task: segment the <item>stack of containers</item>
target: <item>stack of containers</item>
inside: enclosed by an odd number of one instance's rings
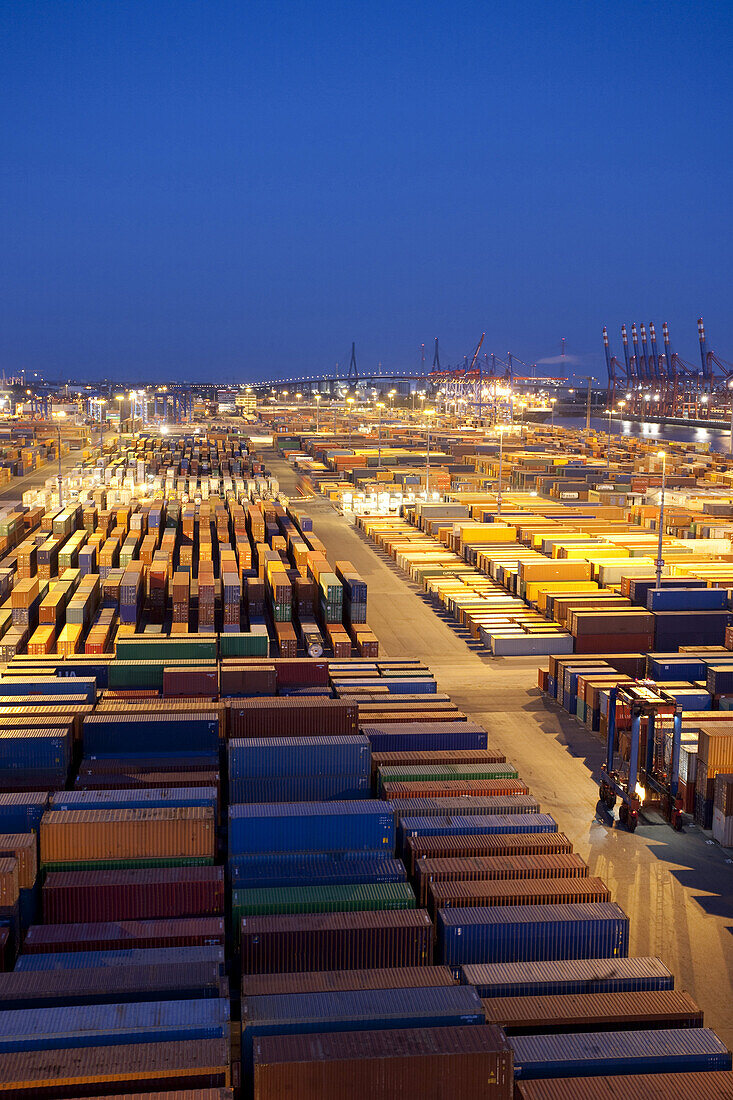
[[[187,632],[189,619],[189,573],[182,571],[178,571],[173,574],[171,587],[173,611],[173,632]]]
[[[699,727],[695,797],[695,822],[702,827],[708,829],[712,828],[715,805],[715,788],[717,775],[733,773],[733,725],[726,723],[715,723]]]

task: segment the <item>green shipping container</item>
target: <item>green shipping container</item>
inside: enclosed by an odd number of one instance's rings
[[[518,772],[509,764],[491,764],[487,765],[475,764],[426,764],[424,765],[396,765],[380,766],[378,770],[380,784],[390,782],[414,782],[463,780],[518,779]]]
[[[277,887],[248,889],[233,889],[232,894],[233,928],[238,929],[242,917],[256,915],[367,911],[372,910],[403,910],[416,908],[416,898],[412,887],[407,883],[376,883],[348,885]]]
[[[135,869],[187,866],[205,866],[214,864],[214,858],[198,857],[128,859],[95,861],[91,860],[81,861],[52,862],[40,864],[42,869],[45,873],[58,872],[94,870]]]
[[[147,689],[151,688],[162,690],[163,684],[163,672],[166,667],[183,666],[198,666],[201,662],[195,658],[181,659],[166,658],[158,660],[115,660],[110,663],[108,670],[108,686],[112,689]],[[156,640],[154,644],[160,645],[160,640]]]
[[[267,635],[246,632],[222,633],[219,639],[220,654],[222,658],[231,657],[251,657],[268,656],[269,646],[269,639]]]
[[[213,634],[195,635],[158,637],[154,639],[141,636],[133,638],[121,638],[117,641],[116,655],[120,660],[139,661],[148,659],[161,660],[168,664],[174,659],[216,660],[218,655],[217,635]]]

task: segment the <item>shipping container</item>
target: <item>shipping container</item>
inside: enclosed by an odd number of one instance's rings
[[[222,947],[225,942],[225,923],[221,917],[209,916],[178,920],[154,921],[113,921],[97,924],[33,924],[26,933],[23,943],[23,953],[33,954],[50,952],[57,953],[116,950],[121,948],[186,947]]]
[[[585,958],[627,956],[628,950],[629,920],[617,904],[610,902],[589,903],[480,907],[439,910],[437,919],[438,961],[456,968],[467,963],[528,961],[542,959]]]
[[[726,1071],[708,1071],[703,1073],[693,1072],[649,1073],[639,1072],[634,1074],[633,1084],[635,1093],[648,1100],[733,1100],[733,1073]],[[626,1100],[629,1093],[628,1081],[624,1077],[594,1076],[577,1078],[560,1078],[532,1081],[517,1081],[515,1089],[515,1100]]]
[[[511,1100],[513,1092],[513,1067],[511,1049],[497,1029],[489,1027],[431,1027],[294,1036],[290,1035],[266,1036],[254,1040],[254,1100],[273,1100],[296,1095],[302,1100],[341,1100],[344,1094],[344,1081],[349,1081],[349,1088],[375,1100],[391,1100],[395,1097],[423,1096],[443,1100],[459,1096],[463,1100]]]
[[[674,976],[659,958],[647,957],[628,957],[616,956],[611,958],[573,958],[567,959],[467,964],[460,967],[460,981],[475,987],[482,998],[499,997],[538,997],[607,992],[611,993],[656,990],[670,990],[674,988]]]
[[[362,799],[352,801],[313,803],[238,804],[229,808],[229,854],[273,852],[343,851],[382,852],[387,856],[392,856],[395,844],[395,815],[383,801]]]
[[[514,1051],[515,1078],[520,1079],[585,1076],[605,1074],[632,1075],[645,1071],[668,1072],[672,1070],[691,1071],[731,1070],[731,1054],[719,1038],[707,1027],[640,1031],[574,1033],[561,1035],[511,1036],[508,1041]]]
[[[312,971],[308,973],[246,974],[242,977],[242,997],[263,995],[313,993],[348,990],[432,987],[456,984],[451,971],[447,967],[426,965],[413,967],[327,971]]]
[[[273,973],[288,971],[398,967],[430,965],[433,961],[433,926],[425,910],[352,912],[348,913],[288,915],[242,918],[240,948],[242,974]]]
[[[697,1028],[703,1026],[703,1013],[687,992],[674,990],[654,990],[656,991],[612,992],[533,996],[491,997],[483,1000],[484,1011],[488,1022],[499,1026],[508,1035],[553,1033],[578,1033],[586,1031],[596,1031],[602,1027],[604,1031],[663,1028]]]
[[[100,1086],[108,1093],[117,1083],[129,1097],[130,1089],[147,1092],[152,1088],[177,1089],[182,1082],[189,1089],[227,1087],[231,1084],[230,1053],[228,1041],[222,1039],[143,1043],[139,1044],[17,1052],[0,1058],[0,1090],[11,1100],[31,1095],[42,1100],[59,1100],[63,1097],[93,1096]]]
[[[217,916],[224,913],[224,881],[223,868],[210,866],[176,866],[151,869],[128,869],[50,872],[46,877],[43,886],[43,909],[46,925],[121,921],[176,920],[184,918]]]

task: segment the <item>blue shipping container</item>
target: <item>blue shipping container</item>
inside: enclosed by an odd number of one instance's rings
[[[382,800],[363,799],[353,801],[286,803],[238,804],[229,808],[229,854],[277,852],[307,852],[362,851],[381,852],[388,856],[393,856],[395,841],[395,814]]]
[[[242,1004],[242,1046],[251,1058],[253,1036],[424,1027],[433,1027],[484,1024],[485,1018],[479,997],[470,986],[444,986],[438,987],[363,990],[247,997]]]
[[[456,968],[467,963],[628,956],[629,920],[621,908],[613,902],[571,904],[451,908],[439,910],[437,920],[438,961]]]
[[[209,752],[218,748],[219,736],[219,718],[215,713],[202,711],[202,713],[143,715],[92,715],[85,717],[83,725],[83,741],[86,754],[149,754],[175,752]]]
[[[225,952],[222,946],[194,946],[192,947],[132,949],[100,951],[57,953],[35,953],[19,955],[14,970],[22,971],[68,970],[124,966],[148,966],[170,964],[178,965],[187,963],[212,962],[219,964],[223,975],[225,963]]]
[[[209,807],[216,811],[218,803],[217,790],[213,787],[200,787],[198,788],[154,788],[126,790],[81,790],[53,792],[50,799],[50,807],[56,810],[157,808],[162,807]]]
[[[71,729],[56,728],[34,729],[29,728],[24,730],[0,730],[0,769],[7,771],[31,771],[36,770],[59,771],[64,774],[68,771],[71,757]],[[39,719],[39,725],[49,726],[49,720]]]
[[[39,829],[41,819],[48,803],[49,796],[47,792],[0,792],[0,833],[17,833],[34,831]]]
[[[483,835],[528,832],[558,832],[557,823],[550,815],[537,813],[523,814],[496,815],[457,816],[452,818],[428,817],[404,817],[399,820],[399,835],[400,851],[404,850],[408,837],[426,836]]]
[[[349,774],[370,777],[371,759],[369,740],[363,735],[333,737],[286,737],[235,739],[228,742],[229,780],[265,777],[311,776],[345,776]]]
[[[407,878],[406,868],[401,860],[375,856],[368,858],[347,858],[315,853],[311,855],[285,857],[259,856],[234,857],[228,862],[232,888],[251,888],[269,886],[352,885],[371,883],[383,883],[404,882]]]
[[[311,775],[276,777],[247,778],[230,780],[229,789],[229,803],[318,802],[369,798],[371,794],[371,776],[345,775]]]
[[[510,1036],[507,1040],[514,1050],[515,1079],[525,1079],[654,1073],[700,1072],[731,1069],[731,1054],[713,1031],[707,1028],[679,1029],[549,1035]]]
[[[460,968],[460,981],[474,987],[481,998],[517,996],[542,996],[613,992],[630,992],[652,990],[669,990],[674,988],[674,976],[658,958],[641,957],[631,958],[616,957],[612,959],[603,958],[468,964]]]
[[[0,1053],[36,1050],[47,1050],[109,1045],[127,1045],[140,1043],[227,1037],[229,1029],[229,1002],[221,997],[191,1000],[141,1002],[11,1010],[0,1014]]]
[[[726,610],[728,606],[728,594],[726,588],[701,588],[669,587],[657,590],[653,588],[648,591],[646,603],[647,609],[651,611],[686,611],[709,610]]]
[[[462,749],[480,749],[488,747],[488,736],[486,731],[475,722],[461,722],[391,723],[385,722],[363,726],[362,733],[369,738],[372,752],[399,751],[418,751]]]
[[[72,679],[57,677],[44,677],[35,679],[6,676],[0,677],[0,697],[9,697],[16,695],[60,696],[67,695],[84,696],[88,703],[96,703],[96,679],[81,675]],[[7,704],[12,706],[10,698],[7,698]]]

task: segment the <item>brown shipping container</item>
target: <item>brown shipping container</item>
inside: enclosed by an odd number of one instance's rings
[[[300,972],[267,974],[244,974],[242,980],[242,996],[274,995],[373,989],[410,988],[448,986],[457,984],[448,966],[420,966],[372,969]]]
[[[28,929],[23,945],[24,953],[47,953],[144,948],[198,946],[225,946],[224,918],[191,918],[187,919],[139,920],[79,924],[33,925]]]
[[[433,946],[433,928],[427,911],[416,910],[284,915],[246,917],[241,920],[241,974],[262,974],[271,972],[420,966],[432,964]]]
[[[633,1074],[633,1094],[646,1100],[733,1100],[733,1071],[714,1071],[659,1074]],[[629,1077],[625,1076],[568,1078],[516,1082],[515,1100],[629,1100]]]
[[[0,1094],[8,1100],[30,1097],[48,1100],[94,1095],[94,1086],[101,1087],[105,1096],[117,1082],[128,1098],[132,1088],[146,1095],[153,1089],[200,1089],[228,1087],[231,1083],[229,1043],[222,1039],[197,1040],[30,1051],[4,1054],[0,1062]]]
[[[323,735],[338,736],[358,733],[358,714],[356,706],[338,700],[307,697],[238,700],[229,705],[229,737],[312,736]]]
[[[553,854],[573,851],[573,845],[563,833],[519,833],[513,834],[407,837],[407,846],[409,857],[409,874],[415,876],[417,861],[426,857],[431,859],[477,856],[487,857],[530,854]]]
[[[441,882],[430,885],[430,909],[453,907],[481,907],[502,905],[553,905],[603,902],[611,900],[610,892],[603,881],[598,878],[584,878],[572,879],[550,879],[497,881]]]
[[[703,1013],[688,992],[673,989],[624,992],[487,998],[482,1001],[487,1021],[501,1027],[509,1034],[533,1034],[567,1032],[626,1030],[641,1028],[694,1028],[703,1026]]]
[[[385,751],[372,753],[372,769],[374,774],[379,766],[392,766],[463,763],[489,764],[506,762],[506,757],[497,751],[490,749],[461,749],[459,750]]]
[[[13,907],[18,903],[19,893],[18,861],[12,857],[1,857],[0,862],[0,907],[7,908]]]
[[[199,866],[125,870],[103,870],[52,872],[45,879],[42,892],[44,921],[49,924],[178,918],[221,915],[224,910],[224,884],[223,867]]]
[[[519,779],[495,779],[490,780],[409,781],[385,783],[382,787],[382,795],[385,799],[459,797],[463,795],[484,796],[529,795],[529,788]]]
[[[23,833],[19,834],[0,834],[0,857],[12,857],[16,859],[18,864],[18,885],[20,889],[31,889],[35,884],[38,871],[37,848],[37,838],[35,833]]]
[[[163,696],[169,698],[182,697],[203,697],[210,699],[218,696],[219,692],[218,673],[217,665],[207,667],[164,668],[163,675]]]
[[[418,860],[416,867],[418,902],[423,907],[427,905],[430,884],[437,882],[553,878],[588,878],[588,867],[579,855],[572,853],[551,854],[511,855],[492,857],[474,857]]]
[[[157,807],[150,808],[99,810],[47,811],[42,817],[40,829],[41,865],[65,862],[141,859],[215,858],[215,816],[212,807]]]
[[[89,1094],[84,1100],[234,1100],[234,1090],[226,1087],[218,1088],[205,1088],[187,1088],[182,1090],[159,1092],[116,1093],[112,1095],[99,1093]]]
[[[511,1048],[498,1028],[485,1027],[456,1027],[270,1036],[254,1039],[254,1100],[283,1100],[297,1096],[299,1100],[343,1100],[346,1081],[349,1095],[361,1095],[372,1100],[392,1100],[396,1097],[427,1097],[444,1100],[511,1100],[513,1093],[513,1057]]]

